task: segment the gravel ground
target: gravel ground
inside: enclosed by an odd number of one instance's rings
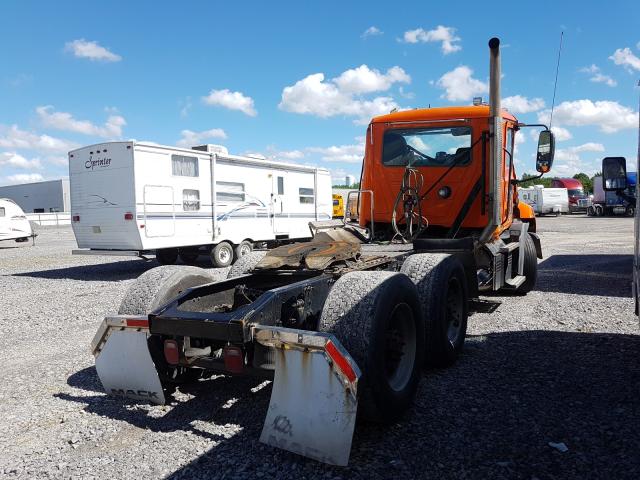
[[[103,395],[88,345],[103,315],[115,311],[129,283],[155,263],[117,257],[107,258],[70,256],[75,244],[70,228],[41,229],[35,246],[0,243],[0,355],[4,362],[0,383],[0,478],[286,478],[538,478],[640,478],[640,337],[630,292],[632,253],[632,220],[627,218],[591,218],[576,216],[538,219],[544,252],[537,289],[526,296],[491,297],[495,311],[471,316],[465,353],[452,369],[426,371],[413,409],[400,422],[389,427],[357,425],[349,468],[334,468],[260,444],[258,440],[270,393],[270,386],[253,379],[217,377],[178,393],[169,407],[126,404]]]

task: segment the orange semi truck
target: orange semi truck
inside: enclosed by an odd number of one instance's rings
[[[271,399],[261,436],[262,442],[331,464],[347,465],[356,417],[370,422],[395,422],[410,408],[425,365],[452,365],[463,349],[469,312],[478,306],[481,292],[509,290],[525,293],[534,287],[541,250],[532,209],[517,198],[513,153],[515,135],[524,125],[500,107],[500,68],[499,39],[490,39],[490,105],[410,110],[373,118],[367,130],[361,189],[356,193],[359,207],[356,220],[312,222],[313,240],[244,255],[223,279],[206,270],[188,266],[163,266],[145,272],[128,289],[117,313],[104,319],[92,343],[98,374],[105,390],[111,395],[163,404],[177,385],[219,373],[230,375],[256,375],[273,379]],[[553,161],[554,138],[545,126],[539,139],[536,167],[541,174],[548,172]]]

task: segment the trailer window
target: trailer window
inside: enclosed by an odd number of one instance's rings
[[[314,202],[314,189],[312,188],[299,188],[299,200],[301,204],[313,204]]]
[[[172,155],[172,172],[174,176],[179,176],[199,177],[198,164],[198,157],[193,157],[178,155]]]
[[[418,167],[437,167],[457,165],[468,165],[471,161],[471,149],[472,129],[468,127],[435,127],[433,128],[403,129],[389,130],[385,132],[383,142],[382,163],[386,166],[405,166],[410,165]]]
[[[196,211],[200,210],[200,203],[199,190],[185,189],[183,192],[183,211]]]
[[[221,182],[216,182],[216,197],[217,201],[224,202],[245,202],[245,186],[243,183],[229,182]]]
[[[277,178],[278,195],[284,195],[284,178],[280,176]]]
[[[4,207],[0,207],[0,217],[5,217],[6,215],[5,209]]]

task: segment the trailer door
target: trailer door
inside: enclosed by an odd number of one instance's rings
[[[272,212],[273,230],[275,234],[283,234],[288,233],[288,223],[290,203],[287,200],[286,193],[287,183],[286,172],[280,171],[274,171],[272,177],[271,212]]]
[[[169,237],[175,235],[175,207],[173,187],[161,185],[145,185],[143,193],[145,228],[145,235],[150,238],[155,237]]]

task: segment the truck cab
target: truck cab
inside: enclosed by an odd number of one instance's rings
[[[572,178],[561,178],[557,179],[553,179],[551,185],[552,188],[566,188],[568,193],[569,203],[569,212],[571,213],[583,211],[586,211],[587,205],[585,202],[581,202],[580,200],[584,200],[588,198],[584,191],[584,188],[582,184],[579,180]]]

